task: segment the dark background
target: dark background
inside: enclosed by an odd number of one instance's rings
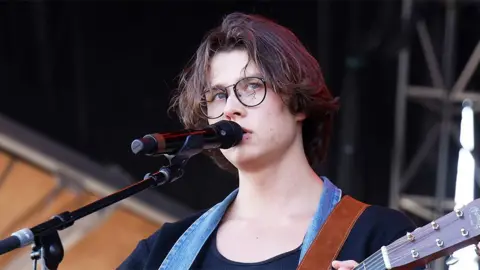
[[[336,119],[335,132],[328,161],[319,168],[319,174],[327,176],[336,184],[339,171],[348,172],[348,181],[341,182],[340,188],[369,203],[387,205],[392,149],[398,50],[407,45],[411,46],[411,84],[430,86],[431,82],[415,31],[401,31],[401,1],[267,1],[96,1],[42,1],[28,2],[0,1],[0,112],[33,129],[104,164],[118,164],[136,179],[141,179],[145,173],[154,171],[162,165],[162,159],[134,156],[130,151],[130,141],[147,133],[167,131],[181,128],[175,116],[166,114],[171,91],[176,85],[176,77],[194,53],[204,34],[220,23],[223,16],[234,11],[239,11],[264,15],[293,30],[321,64],[329,87],[334,94],[341,97],[342,108]],[[238,184],[234,177],[218,169],[204,155],[197,155],[189,162],[185,178],[157,190],[195,209],[206,208],[224,198]],[[447,67],[457,79],[480,36],[480,4],[473,1],[458,3],[454,58],[454,65]],[[420,18],[426,19],[434,42],[438,60],[442,60],[445,6],[441,1],[417,1],[411,23]],[[418,148],[428,129],[440,117],[420,104],[410,103],[408,111],[407,161]],[[414,179],[410,192],[428,195],[434,195],[437,150],[430,153],[421,171]],[[457,149],[453,139],[450,144],[449,197],[453,197]],[[477,71],[467,89],[480,89],[480,75]],[[354,148],[352,156],[345,150],[346,146]]]

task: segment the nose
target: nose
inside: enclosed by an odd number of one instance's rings
[[[234,93],[233,93],[226,99],[226,103],[224,109],[224,113],[226,120],[234,120],[239,117],[244,117],[246,114],[246,108],[243,106]]]

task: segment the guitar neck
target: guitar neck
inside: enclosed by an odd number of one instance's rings
[[[398,239],[387,246],[377,251],[354,268],[356,270],[374,270],[397,269],[409,269],[416,266],[424,265],[437,258],[448,255],[457,250],[473,244],[477,244],[480,239],[480,199],[476,199],[465,206],[458,208],[443,216],[420,228],[416,228],[413,232],[408,232],[405,236]]]
[[[356,267],[355,266],[354,270],[384,270],[386,269],[383,258],[381,250],[378,251],[374,253],[362,262]]]

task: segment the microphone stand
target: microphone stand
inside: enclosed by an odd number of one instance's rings
[[[75,221],[133,195],[148,188],[160,186],[174,181],[182,177],[184,172],[184,167],[189,159],[203,150],[204,142],[203,136],[193,134],[188,136],[180,150],[173,155],[165,155],[169,161],[169,165],[163,167],[155,173],[147,174],[143,180],[126,187],[117,192],[91,203],[71,212],[67,211],[59,214],[47,221],[37,225],[29,229],[25,228],[13,233],[12,236],[0,241],[0,255],[25,246],[32,244],[32,251],[30,256],[33,261],[33,269],[35,270],[37,266],[37,260],[43,259],[43,269],[50,270],[56,270],[63,259],[64,253],[63,247],[58,232],[73,225]]]

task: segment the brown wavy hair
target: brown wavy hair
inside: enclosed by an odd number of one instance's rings
[[[208,124],[207,119],[202,113],[200,105],[204,89],[208,87],[208,73],[210,60],[216,53],[238,49],[244,50],[248,53],[249,59],[257,65],[265,79],[272,87],[275,92],[280,95],[292,113],[304,112],[307,116],[302,125],[303,143],[305,153],[311,166],[324,160],[330,139],[332,129],[333,113],[338,110],[338,99],[333,98],[325,83],[319,64],[294,34],[288,29],[262,16],[245,14],[236,12],[226,16],[220,25],[209,32],[204,38],[191,61],[180,75],[179,87],[171,100],[171,109],[175,110],[185,128],[201,128]],[[236,169],[224,156],[219,149],[205,151],[215,162],[219,167],[235,173]]]

